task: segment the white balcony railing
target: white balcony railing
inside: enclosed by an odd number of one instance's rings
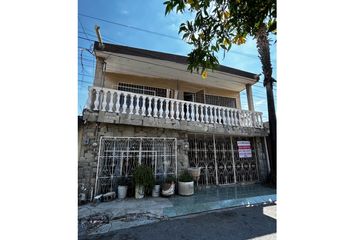
[[[229,126],[251,127],[258,128],[263,128],[262,113],[243,110],[213,105],[186,101],[174,99],[140,94],[99,87],[91,87],[89,91],[89,96],[85,108],[94,111],[102,111],[113,112],[119,114],[123,114],[140,115],[149,117],[192,121],[204,123],[214,123]]]

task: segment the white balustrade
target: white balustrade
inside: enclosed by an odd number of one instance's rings
[[[113,102],[114,94],[114,93],[110,91],[110,96],[109,100],[108,109],[109,112],[113,112],[113,106],[114,100]]]
[[[165,118],[169,119],[169,104],[170,100],[168,99],[166,99],[165,102],[165,107],[166,105],[165,110]]]
[[[262,112],[254,112],[232,108],[192,102],[155,96],[134,93],[98,87],[92,87],[89,92],[88,99],[84,108],[95,111],[103,111],[114,112],[118,114],[131,114],[159,118],[173,119],[187,121],[193,121],[205,123],[220,124],[232,126],[263,128],[262,116]]]
[[[225,113],[225,115],[226,117],[225,116],[226,125],[230,126],[230,120],[229,109],[224,109]]]
[[[129,114],[132,115],[133,113],[133,104],[134,100],[133,96],[135,95],[132,94],[128,94],[130,102],[129,100],[129,110],[130,110]]]
[[[171,119],[174,119],[174,105],[175,101],[173,100],[171,100],[170,103],[170,113]]]
[[[192,103],[191,104],[191,121],[195,121],[195,111],[194,113],[195,109],[194,106],[196,105]]]
[[[88,98],[85,105],[85,109],[91,109],[92,96],[91,92],[92,94],[92,90],[90,89],[88,93]]]
[[[207,108],[203,105],[200,105],[200,121],[203,122],[204,122],[204,114],[203,111],[204,113],[204,108]],[[206,120],[205,122],[207,122]]]
[[[152,109],[151,104],[152,98],[150,97],[147,98],[148,104],[148,115],[147,116],[151,117],[152,115],[151,116]]]
[[[186,104],[187,103],[183,102],[181,104],[181,120],[185,120],[185,113],[184,108]]]
[[[156,119],[157,115],[157,100],[154,96],[153,100],[153,104],[154,102],[153,107],[154,105],[153,110],[153,117],[155,117]]]
[[[127,93],[123,93],[123,100],[122,113],[125,114],[126,114],[127,105],[126,100],[127,102],[127,96],[128,94]]]
[[[232,110],[232,116],[233,122],[233,126],[237,126],[237,119],[235,118],[237,118],[236,114],[236,110]]]
[[[94,109],[92,110],[96,110],[94,111],[98,110],[99,104],[99,96],[100,90],[98,89],[96,89],[96,95],[94,105]]]
[[[180,102],[176,101],[175,105],[176,103],[176,120],[177,120],[181,119],[179,117],[179,108]]]
[[[107,101],[107,94],[108,92],[104,90],[102,92],[103,101],[102,99],[102,111],[106,111]]]
[[[209,107],[210,111],[210,123],[214,123],[213,111],[214,107],[211,106]]]
[[[213,115],[212,115],[214,119],[213,123],[218,123],[218,116],[217,107],[213,107]]]
[[[197,104],[193,104],[195,107],[196,116],[195,114],[196,120],[196,122],[199,122],[199,112],[198,114],[199,109],[199,105]]]
[[[146,111],[145,113],[146,109],[145,106],[146,96],[143,96],[142,99],[142,103],[141,114],[144,116],[146,116]]]
[[[186,120],[189,121],[190,119],[190,112],[189,114],[190,111],[189,110],[190,102],[187,102],[186,105]]]
[[[159,118],[163,118],[163,105],[164,99],[160,99],[160,105],[159,114]]]

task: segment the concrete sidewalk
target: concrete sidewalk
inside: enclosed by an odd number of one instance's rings
[[[79,207],[78,215],[79,221],[79,238],[83,238],[86,236],[96,235],[140,225],[147,224],[170,218],[228,208],[272,203],[276,201],[276,190],[259,184],[255,184],[246,186],[238,185],[206,188],[196,191],[194,195],[188,197],[175,195],[169,198],[157,198],[147,197],[143,199],[137,199],[129,198],[122,200],[117,199],[110,202],[106,202],[97,204],[87,204]]]

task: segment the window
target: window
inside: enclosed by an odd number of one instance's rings
[[[208,104],[227,107],[234,108],[236,108],[236,102],[235,98],[224,97],[220,96],[209,95],[205,95],[206,104]]]
[[[166,97],[166,89],[160,88],[151,87],[147,86],[130,84],[126,83],[119,83],[118,88],[118,90],[131,92],[141,94],[151,95],[154,96]]]

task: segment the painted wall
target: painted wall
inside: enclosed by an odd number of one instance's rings
[[[227,97],[235,99],[237,108],[240,108],[241,104],[237,104],[240,102],[240,96],[239,92],[229,90],[214,88],[206,87],[201,85],[193,84],[187,82],[167,79],[152,78],[121,74],[111,73],[105,73],[105,79],[103,83],[103,87],[110,88],[116,88],[120,82],[125,83],[129,83],[139,85],[143,85],[153,87],[169,89],[178,90],[178,99],[183,99],[183,92],[195,92],[204,89],[206,95],[213,95]],[[98,85],[101,81],[97,81]]]

